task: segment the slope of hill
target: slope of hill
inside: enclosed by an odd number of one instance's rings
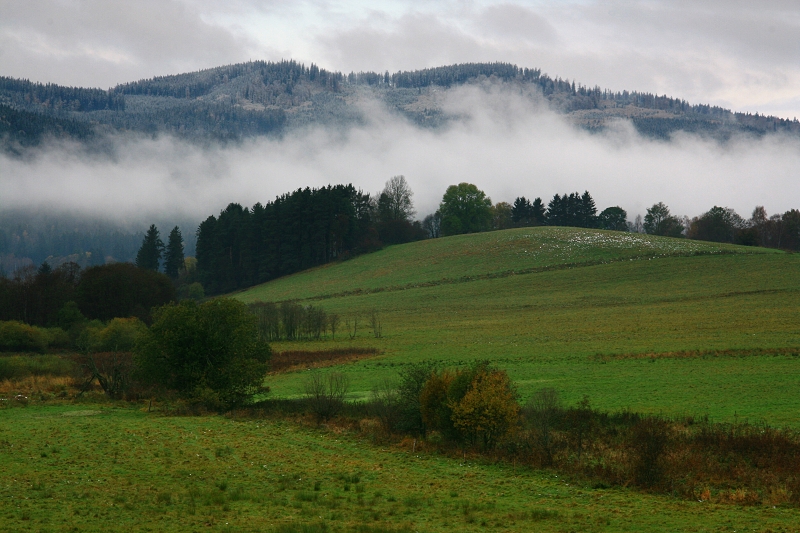
[[[168,133],[195,140],[233,141],[251,136],[272,135],[311,125],[331,125],[343,128],[367,120],[362,104],[369,100],[380,100],[387,108],[421,126],[437,128],[459,118],[442,109],[442,92],[466,84],[502,84],[535,98],[543,97],[553,109],[565,114],[576,125],[594,131],[602,131],[612,120],[627,119],[644,135],[666,139],[679,130],[708,135],[723,140],[737,133],[760,135],[778,132],[800,135],[800,123],[768,116],[736,113],[718,107],[691,104],[679,99],[638,92],[613,92],[580,85],[544,74],[540,71],[503,63],[484,63],[453,65],[408,72],[386,73],[363,72],[346,75],[291,61],[273,62],[256,61],[122,84],[107,91],[39,84],[0,76],[0,103],[21,111],[55,117],[63,121],[79,121],[106,129],[148,133]]]
[[[271,282],[233,295],[243,301],[296,299],[340,315],[350,330],[316,342],[277,342],[276,350],[312,350],[352,346],[379,348],[384,355],[339,367],[351,377],[354,395],[363,397],[407,363],[433,359],[447,365],[460,365],[476,359],[487,359],[510,372],[523,399],[540,387],[555,387],[570,404],[586,394],[600,408],[676,414],[708,414],[717,419],[745,417],[781,424],[798,424],[792,401],[800,368],[800,281],[797,277],[800,256],[768,250],[569,228],[530,228],[412,243]],[[306,375],[301,371],[270,377],[269,384],[279,397],[301,394]],[[381,324],[379,338],[369,324],[374,312]],[[360,325],[350,339],[356,321]]]
[[[332,263],[297,275],[289,276],[243,291],[238,297],[244,301],[265,300],[279,301],[292,299],[321,298],[351,294],[388,291],[507,276],[582,266],[589,266],[628,260],[676,256],[736,253],[783,253],[778,251],[691,240],[662,238],[651,235],[564,227],[538,227],[498,231],[426,240],[388,248],[344,262]]]

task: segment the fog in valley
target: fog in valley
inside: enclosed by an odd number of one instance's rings
[[[97,153],[69,144],[50,144],[23,158],[0,155],[3,186],[0,208],[54,215],[66,212],[115,221],[129,228],[143,228],[153,221],[199,221],[236,201],[247,207],[299,188],[350,182],[367,192],[377,193],[391,176],[403,174],[415,193],[414,200],[418,218],[435,211],[447,185],[471,181],[496,201],[513,202],[517,196],[540,197],[546,202],[555,194],[588,190],[594,197],[599,210],[616,204],[627,210],[630,220],[656,202],[665,202],[675,215],[697,216],[715,205],[731,207],[746,219],[756,205],[764,205],[770,215],[796,207],[800,192],[800,141],[776,136],[736,138],[724,143],[683,133],[666,142],[640,137],[628,121],[619,121],[603,133],[590,133],[567,122],[567,118],[550,110],[541,98],[499,84],[442,91],[437,104],[454,119],[441,129],[423,129],[392,113],[377,102],[363,104],[364,124],[347,129],[320,128],[289,132],[282,138],[259,138],[228,146],[193,144],[166,136],[148,138],[118,135],[111,138],[112,150]],[[184,234],[194,233],[194,228],[183,228]]]

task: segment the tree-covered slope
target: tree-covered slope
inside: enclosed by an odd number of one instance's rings
[[[126,83],[106,90],[65,87],[0,77],[0,103],[16,110],[123,131],[171,134],[195,140],[233,141],[260,135],[273,135],[310,125],[347,126],[367,120],[362,105],[367,100],[379,100],[389,109],[424,127],[438,128],[459,117],[446,112],[434,94],[464,85],[488,83],[514,87],[543,97],[553,109],[566,115],[576,125],[593,131],[605,129],[612,120],[627,119],[643,134],[664,140],[679,130],[706,135],[722,140],[736,134],[764,135],[777,132],[800,134],[800,123],[768,116],[736,113],[718,107],[688,103],[684,100],[634,91],[613,92],[546,75],[539,70],[503,63],[470,63],[394,73],[363,72],[344,74],[290,61],[272,62],[256,61]]]

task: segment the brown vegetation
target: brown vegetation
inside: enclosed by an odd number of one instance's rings
[[[355,361],[378,354],[379,350],[375,348],[365,348],[353,347],[351,348],[340,348],[316,351],[296,350],[291,350],[273,353],[270,363],[270,373],[280,373],[302,368],[320,368],[351,361]]]

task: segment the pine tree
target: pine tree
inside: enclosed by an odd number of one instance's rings
[[[597,211],[595,202],[588,191],[585,191],[580,199],[581,211],[580,227],[592,228],[597,226]]]
[[[155,225],[151,225],[144,238],[141,246],[137,254],[135,262],[136,266],[140,268],[158,271],[161,258],[163,253],[164,247],[163,241],[160,239],[159,232]]]
[[[170,233],[164,256],[165,262],[165,274],[175,281],[178,278],[180,270],[184,268],[184,250],[183,239],[179,227],[175,226]]]

